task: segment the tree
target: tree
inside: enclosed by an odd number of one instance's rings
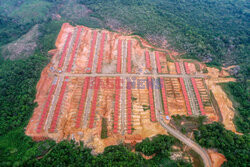
[[[249,166],[249,159],[248,155],[250,154],[249,148],[250,138],[248,135],[238,135],[232,132],[233,131],[226,130],[222,124],[221,123],[213,122],[215,123],[203,125],[199,127],[198,131],[195,131],[195,138],[198,143],[202,146],[206,147],[207,148],[215,148],[226,157],[227,161],[222,165],[225,166],[238,166],[240,167]]]

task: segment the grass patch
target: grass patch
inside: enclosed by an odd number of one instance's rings
[[[175,61],[171,59],[170,55],[166,54],[166,58],[168,62],[173,62]]]
[[[208,73],[208,72],[207,68],[203,68],[202,71],[204,73]]]
[[[148,105],[141,105],[143,106],[143,110],[146,111],[150,109],[150,106]]]
[[[171,124],[180,131],[184,134],[188,134],[188,133],[193,131],[193,130],[198,128],[198,127],[203,124],[202,123],[206,121],[206,116],[193,117],[189,116],[181,115],[173,115],[171,120],[170,121]]]
[[[107,132],[108,132],[107,125],[107,119],[106,118],[102,118],[102,126],[101,135],[101,139],[106,139],[108,137]]]
[[[198,63],[194,63],[196,70],[196,71],[200,72],[201,71],[200,66]]]
[[[132,101],[134,101],[138,99],[136,97],[132,97]]]

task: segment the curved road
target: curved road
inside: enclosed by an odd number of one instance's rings
[[[166,131],[167,131],[175,137],[190,147],[201,156],[202,159],[205,167],[212,167],[212,163],[210,158],[206,151],[196,143],[189,138],[182,134],[182,133],[166,124],[162,117],[160,112],[158,111],[162,111],[162,107],[160,97],[160,90],[158,89],[154,89],[154,94],[156,117],[158,121]],[[159,82],[159,80],[156,80],[156,82]]]
[[[208,154],[203,148],[193,141],[187,137],[177,130],[173,128],[166,124],[162,118],[158,119],[160,120],[158,120],[163,127],[165,129],[172,135],[190,147],[201,156],[202,159],[205,166],[206,167],[212,167],[212,163],[210,158]]]

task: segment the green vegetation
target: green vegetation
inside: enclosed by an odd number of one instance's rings
[[[40,77],[42,69],[46,66],[49,61],[47,54],[48,50],[54,48],[54,44],[56,39],[56,36],[60,29],[62,22],[52,21],[54,22],[47,23],[40,27],[40,32],[44,34],[40,36],[39,43],[38,47],[34,55],[29,58],[21,60],[12,61],[6,60],[0,64],[0,88],[1,86],[0,95],[0,136],[10,131],[19,127],[24,127],[27,123],[36,105],[34,102],[36,91],[36,85]]]
[[[47,25],[46,24],[54,26],[52,22],[58,20],[55,18],[56,14],[61,14],[61,22],[69,22],[72,24],[80,24],[92,27],[101,27],[100,21],[92,17],[88,16],[88,9],[83,5],[78,4],[75,0],[66,1],[66,0],[61,1],[57,0],[6,0],[0,2],[0,49],[4,45],[14,41],[20,37],[28,32],[34,25],[38,24],[41,26]],[[53,38],[49,38],[50,41],[55,39]],[[60,31],[60,25],[57,30]],[[57,32],[52,35],[57,35]]]
[[[198,1],[194,0],[190,1],[164,0],[139,0],[141,1],[129,0],[125,1],[121,0],[110,1],[96,0],[78,0],[78,2],[85,5],[93,11],[98,19],[107,21],[112,19],[117,21],[120,25],[120,27],[127,27],[135,33],[147,38],[148,36],[163,37],[174,47],[186,53],[190,58],[197,57],[211,61],[220,63],[229,61],[226,56],[230,56],[230,62],[244,63],[248,55],[248,39],[247,37],[249,25],[248,19],[249,15],[249,10],[247,6],[247,1],[240,1],[234,0],[230,1],[224,0],[218,1],[210,0],[206,1],[204,0]],[[159,45],[162,41],[158,40]],[[151,41],[155,41],[153,38]]]
[[[132,97],[132,101],[134,101],[138,99],[136,97]]]
[[[147,166],[191,166],[191,164],[188,164],[182,161],[179,161],[175,162],[172,160],[170,160],[170,154],[172,150],[172,148],[171,148],[173,145],[178,143],[179,141],[173,137],[164,135],[159,135],[155,136],[151,139],[147,138],[142,141],[141,143],[137,143],[135,147],[136,152],[140,152],[147,156],[153,156],[153,158],[149,160],[146,161]]]
[[[148,156],[150,156],[154,154],[157,154],[157,156],[159,155],[168,157],[171,149],[171,145],[173,145],[175,138],[168,136],[162,135],[158,135],[154,137],[153,137],[151,141],[149,138],[144,139],[142,142],[137,144],[136,147],[136,151],[141,152],[145,155]]]
[[[78,146],[73,142],[63,141],[58,144],[50,146],[43,155],[38,158],[34,158],[24,162],[24,166],[47,166],[48,164],[51,166],[89,166],[93,158],[94,157],[90,154],[91,150],[83,147],[83,144],[80,144],[80,146]]]
[[[188,133],[193,132],[193,130],[198,128],[200,126],[206,121],[206,117],[205,116],[193,117],[182,115],[176,115],[172,116],[172,118],[170,122],[171,124],[172,125],[177,129],[183,133],[183,134],[188,135]]]
[[[104,139],[108,137],[107,132],[108,132],[107,125],[107,119],[106,118],[102,118],[102,126],[101,135],[101,139]]]
[[[113,146],[106,147],[103,153],[97,156],[90,155],[91,150],[84,147],[82,142],[79,147],[73,142],[62,141],[58,144],[54,146],[45,154],[39,159],[33,159],[29,161],[25,162],[25,165],[32,166],[46,166],[47,164],[51,164],[51,166],[93,166],[97,167],[110,166],[130,166],[141,167],[147,165],[152,165],[154,160],[145,160],[138,152],[134,153],[123,145]],[[182,161],[175,162],[165,157],[161,157],[163,158],[161,162],[158,162],[158,165],[170,164],[170,166],[192,166]],[[164,142],[169,142],[168,136],[163,136],[159,137],[154,137],[159,140],[165,138]],[[166,153],[169,151],[165,150],[163,151]],[[172,146],[169,143],[168,146]]]
[[[96,161],[92,162],[91,166],[101,166],[99,167],[106,166],[133,166],[138,167],[143,166],[144,162],[144,160],[139,154],[135,153],[132,152],[122,145],[117,145],[119,146],[112,146],[105,148],[104,153],[96,157]]]
[[[39,30],[41,34],[43,34],[39,41],[40,46],[39,44],[37,50],[37,51],[43,53],[41,54],[47,55],[47,52],[50,50],[55,48],[55,43],[57,36],[58,35],[62,25],[65,21],[65,20],[61,19],[63,20],[57,21],[52,21],[45,23],[42,25],[41,25]]]
[[[223,88],[231,98],[234,103],[234,106],[238,112],[238,113],[235,117],[235,122],[237,126],[237,130],[246,134],[250,132],[250,122],[249,118],[250,104],[249,100],[250,98],[249,90],[246,89],[246,86],[241,83],[229,82],[230,83],[222,84],[221,84]]]
[[[78,3],[77,0],[65,0],[61,1],[61,0],[54,4],[56,4],[56,9],[58,13],[59,14],[63,17],[62,18],[66,19],[67,22],[69,22],[74,25],[76,24],[80,25],[84,25],[89,27],[98,28],[103,28],[103,25],[102,20],[94,18],[95,14],[96,13],[88,13],[90,12],[88,8],[85,7],[85,6]]]
[[[223,0],[219,1],[209,0],[193,1],[161,0],[142,0],[138,1],[132,0],[123,1],[123,0],[108,1],[98,0],[72,0],[68,1],[48,0],[7,0],[0,3],[1,22],[0,33],[5,38],[1,38],[0,43],[8,43],[23,34],[35,24],[50,20],[52,14],[60,14],[65,20],[75,24],[82,24],[87,26],[112,29],[112,27],[117,29],[122,28],[126,28],[154,43],[161,45],[164,40],[167,40],[169,45],[163,47],[172,47],[184,53],[183,57],[196,58],[210,62],[209,64],[217,66],[223,63],[230,64],[245,64],[248,66],[249,45],[248,41],[249,25],[248,16],[249,18],[249,7],[246,1],[230,0],[232,1]],[[90,14],[88,8],[92,10]]]
[[[9,14],[8,12],[8,16],[14,18],[20,22],[20,23],[25,24],[34,22],[37,23],[41,23],[47,20],[49,18],[46,16],[53,4],[45,1],[37,0],[25,0],[17,9],[12,11]]]
[[[219,69],[221,72],[222,67],[221,69],[221,64],[218,62],[209,62],[211,63],[207,63],[205,64],[209,67],[213,67]]]
[[[0,149],[0,160],[1,158],[0,166],[46,166],[50,163],[50,166],[96,166],[100,167],[107,166],[132,166],[141,167],[146,165],[149,166],[160,166],[158,165],[167,166],[165,165],[174,166],[192,166],[184,161],[174,161],[169,159],[170,152],[170,148],[174,143],[174,138],[168,136],[160,135],[153,138],[152,142],[148,142],[152,147],[154,144],[154,150],[156,155],[153,159],[149,160],[145,160],[138,152],[134,153],[129,149],[123,145],[113,146],[106,147],[103,153],[96,156],[91,155],[91,149],[84,147],[82,143],[78,144],[71,141],[63,141],[57,144],[53,141],[49,140],[37,143],[33,142],[30,137],[24,136],[22,129],[18,132],[9,133],[7,136],[1,138]],[[141,143],[137,144],[141,148],[145,148],[146,144],[145,140]],[[157,146],[157,142],[161,142],[161,144]]]
[[[0,107],[0,135],[2,135],[13,129],[14,129],[23,125],[28,121],[32,113],[35,106],[34,102],[36,91],[36,84],[39,80],[41,71],[46,64],[48,63],[47,58],[41,55],[37,54],[27,59],[15,61],[5,61],[0,67]]]
[[[0,3],[0,12],[3,16],[8,17],[14,19],[17,23],[21,25],[30,24],[43,23],[43,22],[48,20],[48,14],[49,14],[52,7],[54,7],[54,3],[52,1],[46,0],[5,0]]]
[[[198,131],[195,131],[195,138],[198,143],[202,146],[208,148],[215,148],[226,157],[227,161],[223,165],[223,166],[232,167],[232,166],[243,167],[249,166],[249,154],[250,156],[249,146],[250,140],[249,135],[237,135],[231,131],[225,129],[222,124],[215,122],[212,124],[203,125],[199,127]]]
[[[168,62],[174,62],[173,58],[172,60],[170,56],[171,55],[166,54],[166,58]]]
[[[3,45],[13,41],[17,39],[21,36],[28,32],[35,24],[39,24],[43,23],[47,21],[49,17],[48,16],[53,5],[53,4],[47,1],[43,0],[6,0],[0,2],[0,47]]]
[[[41,156],[46,153],[49,149],[55,145],[55,141],[49,141],[49,140],[37,143],[33,142],[31,138],[26,136],[24,133],[24,129],[22,127],[14,130],[4,135],[0,136],[0,157],[1,161],[0,162],[0,166],[24,166],[24,162],[30,161],[30,160]]]
[[[195,63],[195,67],[198,72],[200,72],[201,71],[200,66],[198,63]]]
[[[33,158],[38,157],[43,154],[43,147],[50,147],[50,145],[55,145],[55,143],[50,141],[46,141],[37,143],[33,142],[32,139],[24,134],[25,127],[36,106],[34,102],[36,91],[36,85],[40,77],[42,69],[46,66],[49,61],[49,57],[47,57],[47,52],[54,47],[55,40],[61,26],[62,22],[52,21],[41,26],[40,29],[41,34],[38,42],[39,44],[35,53],[35,54],[26,59],[12,61],[8,60],[4,60],[1,56],[0,67],[0,124],[0,166],[24,166],[24,162],[28,161]]]
[[[172,125],[179,130],[185,128],[187,132],[194,132],[194,137],[198,144],[206,148],[215,149],[220,153],[226,156],[227,161],[221,166],[226,166],[230,167],[233,166],[242,167],[249,166],[249,154],[250,152],[249,147],[250,139],[249,134],[242,135],[238,135],[229,130],[226,130],[222,124],[217,122],[213,122],[212,124],[207,124],[204,116],[198,117],[198,118],[176,115],[171,121]]]
[[[150,106],[148,105],[142,105],[144,111],[150,110]]]
[[[143,45],[141,41],[138,37],[132,37],[137,40],[141,48],[145,49],[147,47],[143,46]],[[137,34],[132,34],[135,35]]]
[[[0,166],[24,166],[24,162],[28,161],[33,158],[41,156],[43,153],[44,147],[50,147],[50,145],[55,145],[55,142],[47,141],[37,143],[33,142],[32,139],[24,134],[24,128],[27,124],[36,106],[34,102],[36,91],[36,85],[40,77],[42,69],[46,66],[49,60],[47,56],[47,51],[54,47],[55,38],[59,30],[58,28],[61,27],[61,23],[57,22],[51,22],[40,27],[40,31],[46,34],[41,34],[38,47],[34,55],[26,59],[13,61],[7,60],[4,61],[1,57],[0,68],[0,87],[1,85],[0,95]]]
[[[0,37],[1,35],[0,42],[0,48],[3,45],[13,41],[17,39],[22,35],[26,33],[32,26],[30,24],[22,25],[17,24],[14,19],[4,16],[1,13],[0,16]]]

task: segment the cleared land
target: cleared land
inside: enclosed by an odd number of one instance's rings
[[[87,27],[80,26],[74,27],[66,23],[63,25],[56,42],[56,51],[47,67],[43,70],[40,81],[37,86],[37,92],[36,101],[38,105],[26,129],[26,134],[33,137],[36,140],[42,140],[46,138],[51,138],[57,141],[65,139],[73,139],[77,141],[83,141],[86,146],[93,148],[95,154],[103,151],[106,146],[117,144],[123,142],[127,143],[137,141],[159,134],[166,134],[166,131],[159,122],[159,117],[166,122],[170,119],[172,115],[207,115],[210,121],[218,121],[220,112],[216,111],[214,104],[210,98],[210,93],[206,85],[207,76],[200,71],[205,67],[195,62],[194,63],[183,61],[176,62],[170,57],[174,56],[165,51],[157,51],[142,41],[138,41],[132,36],[126,36],[105,30],[91,29]]]

